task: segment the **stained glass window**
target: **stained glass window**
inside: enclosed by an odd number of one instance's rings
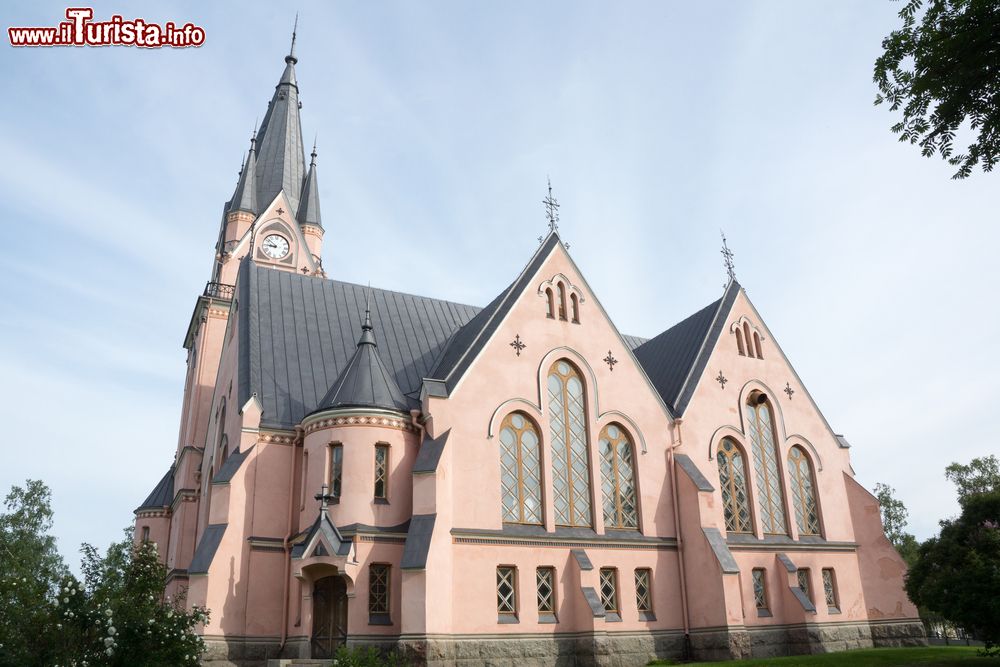
[[[499,614],[516,614],[516,568],[509,566],[499,566],[497,569],[497,602]]]
[[[537,606],[539,613],[550,614],[555,614],[555,570],[551,567],[539,567],[536,571]]]
[[[375,450],[375,473],[374,498],[385,499],[387,496],[387,486],[388,464],[389,449],[388,445],[381,444],[377,444]]]
[[[343,448],[340,443],[331,445],[330,458],[331,465],[330,476],[330,492],[333,497],[338,498],[341,496],[342,488],[343,450]]]
[[[755,605],[757,609],[765,610],[768,609],[766,582],[766,572],[762,569],[753,569],[752,574],[753,586]]]
[[[799,568],[797,571],[797,575],[798,585],[808,599],[812,600],[810,584],[810,570],[807,568]]]
[[[512,413],[504,419],[500,431],[501,490],[503,510],[503,521],[513,523],[542,524],[541,492],[541,479],[539,445],[539,438],[533,423],[520,413]]]
[[[839,607],[835,585],[835,577],[833,569],[829,568],[823,568],[822,574],[825,598],[827,606],[831,609],[836,609]]]
[[[600,571],[600,595],[603,607],[606,612],[617,613],[619,610],[617,588],[617,570],[614,568],[602,568]]]
[[[729,438],[723,440],[719,447],[717,457],[726,528],[728,532],[752,533],[752,527],[749,507],[744,458],[741,449]]]
[[[375,563],[369,567],[369,614],[389,614],[389,600],[390,568],[389,564]]]
[[[550,369],[547,382],[552,444],[553,502],[556,524],[564,526],[591,526],[590,480],[583,384],[577,371],[568,362],[560,360]]]
[[[598,446],[601,459],[603,516],[605,526],[609,528],[638,528],[638,520],[634,474],[632,444],[624,430],[617,425],[611,424],[602,431]]]
[[[768,402],[748,405],[748,424],[751,438],[756,479],[756,488],[763,532],[771,534],[783,534],[787,532],[784,509],[784,501],[781,478],[778,469],[776,449],[773,433],[771,412]]]
[[[815,494],[815,487],[813,473],[807,456],[801,447],[796,446],[791,448],[788,457],[788,470],[791,492],[798,530],[800,534],[809,535],[816,535],[820,533],[819,517]]]
[[[635,581],[637,609],[641,612],[652,612],[651,582],[651,570],[647,568],[640,568],[635,570]]]

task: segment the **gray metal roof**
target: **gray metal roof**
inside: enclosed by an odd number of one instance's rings
[[[425,435],[411,470],[413,474],[431,473],[436,471],[441,456],[450,433],[450,429],[434,439]]]
[[[171,506],[174,496],[174,478],[175,466],[171,465],[167,472],[161,479],[140,506],[135,510],[136,512],[146,509],[160,509]]]
[[[245,258],[240,267],[237,290],[237,315],[239,324],[240,352],[238,386],[241,405],[255,392],[262,404],[264,426],[290,429],[316,408],[357,351],[357,328],[364,315],[367,287],[264,268]],[[385,290],[371,289],[371,314],[380,358],[403,393],[416,396],[425,377],[453,333],[477,314],[476,307]]]
[[[676,461],[692,481],[699,492],[711,492],[715,489],[687,454],[679,454],[675,456]]]
[[[195,550],[192,560],[188,568],[188,574],[207,574],[228,524],[209,524],[204,530]]]
[[[437,514],[430,514],[414,515],[411,519],[404,547],[401,563],[401,569],[425,569],[433,530]]]
[[[258,134],[258,144],[256,172],[257,211],[263,211],[280,191],[284,191],[293,211],[297,211],[305,173],[304,151],[299,110],[299,93],[295,77],[294,59],[286,58],[286,65],[281,78],[270,101]]]
[[[317,155],[314,147],[311,156],[311,161],[301,194],[301,201],[296,216],[297,222],[301,225],[309,224],[322,228],[315,159]]]
[[[725,319],[741,288],[736,281],[731,281],[726,290],[723,297],[634,349],[634,353],[656,389],[676,416],[682,415],[693,394],[697,382],[702,374],[717,340],[725,324]]]
[[[229,203],[228,211],[244,211],[254,214],[258,211],[256,197],[256,156],[252,139],[251,145],[235,191]]]
[[[367,309],[356,351],[336,381],[320,403],[320,409],[343,407],[370,407],[404,411],[408,411],[411,404],[403,394],[393,377],[379,356],[369,311]]]
[[[221,466],[218,472],[212,479],[212,483],[229,483],[234,475],[239,469],[244,461],[252,450],[254,446],[250,446],[246,451],[238,451],[230,455]]]
[[[446,382],[449,391],[453,389],[490,337],[513,306],[517,298],[526,288],[554,247],[561,242],[557,234],[553,231],[544,241],[517,279],[484,308],[470,321],[460,329],[449,343],[441,359],[429,376]]]

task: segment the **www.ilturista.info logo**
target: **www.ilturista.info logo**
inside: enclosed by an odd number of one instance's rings
[[[68,20],[53,27],[8,27],[9,42],[13,47],[44,46],[135,46],[147,48],[173,47],[171,48],[200,47],[205,42],[205,29],[189,22],[180,27],[171,21],[162,25],[139,18],[128,20],[119,15],[113,15],[109,21],[93,22],[93,8],[81,7],[66,8],[65,15]]]

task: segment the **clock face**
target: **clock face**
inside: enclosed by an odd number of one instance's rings
[[[261,248],[265,255],[273,259],[280,259],[286,256],[289,251],[289,242],[283,237],[276,234],[271,234],[266,237],[263,242]]]

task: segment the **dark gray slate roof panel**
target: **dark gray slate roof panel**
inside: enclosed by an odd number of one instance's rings
[[[263,408],[262,424],[272,427],[291,428],[316,409],[357,350],[358,331],[364,316],[366,286],[261,268],[246,258],[240,268],[237,293],[240,340],[239,388],[241,405],[256,392]],[[372,320],[380,358],[402,392],[415,399],[422,382],[450,336],[479,311],[471,306],[378,289],[371,289]]]
[[[675,458],[682,469],[689,477],[695,485],[698,491],[703,492],[711,492],[715,489],[700,470],[693,462],[688,455],[682,454],[678,454]]]
[[[246,451],[238,451],[230,455],[222,465],[217,473],[212,480],[213,484],[218,483],[229,483],[244,461],[252,450],[254,446],[250,446]]]
[[[263,211],[280,191],[284,190],[293,212],[297,210],[305,173],[305,165],[299,108],[299,93],[295,80],[293,63],[288,62],[279,83],[276,87],[258,134],[256,175],[257,211]]]
[[[692,395],[725,322],[725,318],[741,288],[736,281],[731,281],[723,297],[636,348],[634,353],[656,389],[675,415],[682,415]]]
[[[575,559],[579,567],[583,571],[588,571],[593,570],[593,565],[585,550],[581,548],[571,549],[571,553]]]
[[[414,515],[411,520],[405,543],[401,564],[402,569],[425,569],[434,525],[436,518],[436,514],[426,514],[422,515]]]
[[[786,554],[782,553],[777,553],[777,559],[781,564],[789,573],[793,573],[797,571],[797,567]]]
[[[174,494],[174,477],[175,467],[172,465],[143,502],[135,511],[147,509],[159,509],[172,506]]]
[[[228,524],[210,524],[205,529],[197,546],[192,560],[188,568],[188,574],[207,574]]]
[[[581,587],[581,590],[587,602],[591,609],[593,617],[598,618],[604,618],[606,614],[601,600],[596,591],[593,587]]]
[[[433,439],[425,436],[413,465],[412,469],[412,473],[416,474],[425,473],[431,473],[436,471],[444,448],[450,433],[450,429],[437,438]]]
[[[337,380],[320,402],[320,409],[344,407],[364,407],[381,408],[407,412],[413,403],[414,408],[417,402],[403,395],[393,376],[382,361],[376,345],[370,315],[367,311],[366,316],[356,350]]]
[[[720,531],[716,528],[703,527],[703,532],[711,547],[724,574],[730,574],[739,573],[739,567],[733,555],[722,536]]]
[[[793,595],[798,601],[805,611],[812,613],[816,613],[816,609],[813,603],[808,597],[802,589],[797,586],[790,586],[790,589]]]

